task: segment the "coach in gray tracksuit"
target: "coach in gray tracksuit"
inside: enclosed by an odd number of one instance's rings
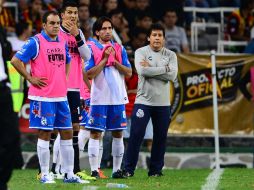
[[[148,176],[162,176],[162,170],[164,163],[164,157],[166,146],[167,133],[171,119],[170,96],[170,81],[174,81],[176,79],[178,70],[177,59],[176,54],[164,47],[165,32],[163,27],[159,24],[153,24],[149,32],[148,42],[151,42],[147,46],[137,49],[135,53],[135,65],[138,75],[138,87],[137,94],[131,120],[131,128],[127,151],[125,167],[125,172],[126,176],[130,177],[134,175],[134,171],[137,163],[140,148],[145,132],[147,124],[150,118],[152,119],[154,136],[153,137],[153,141],[151,155],[151,159],[149,169]]]

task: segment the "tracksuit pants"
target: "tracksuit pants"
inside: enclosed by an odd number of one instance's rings
[[[135,104],[132,114],[131,121],[131,128],[126,155],[125,166],[125,170],[133,175],[137,164],[139,155],[140,147],[144,137],[146,129],[148,123],[150,118],[152,119],[153,127],[153,141],[151,153],[151,157],[148,175],[152,175],[160,173],[164,165],[164,158],[166,147],[166,142],[168,130],[170,124],[171,118],[171,111],[170,106],[149,106],[141,104]]]

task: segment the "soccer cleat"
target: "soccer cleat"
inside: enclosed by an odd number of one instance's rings
[[[149,172],[148,176],[151,177],[162,177],[163,176],[162,172],[160,172],[151,174]]]
[[[93,177],[86,174],[85,170],[84,170],[80,172],[78,172],[75,174],[79,177],[81,178],[79,179],[86,180],[94,180],[95,182],[96,178],[97,177]]]
[[[70,178],[64,178],[63,182],[66,183],[73,183],[84,184],[91,183],[87,180],[83,180],[78,177],[78,176],[75,175]]]
[[[55,173],[51,171],[50,174],[54,179],[64,179],[64,174],[56,173]]]
[[[46,175],[41,176],[40,181],[42,183],[49,184],[56,183],[52,177],[53,176],[49,175],[45,174]]]
[[[133,177],[134,175],[134,173],[129,172],[125,170],[123,170],[123,175],[127,177]]]
[[[91,172],[91,177],[94,177],[98,179],[99,177],[100,179],[99,172],[95,170]]]
[[[41,172],[37,173],[36,178],[38,180],[42,179],[41,178],[41,173],[39,173]]]
[[[105,174],[104,176],[104,172],[100,169],[98,169],[99,177],[102,179],[107,179],[108,178]]]
[[[123,178],[127,178],[127,176],[125,176],[123,171],[119,169],[120,170],[116,170],[118,171],[112,173],[112,178],[118,179]]]

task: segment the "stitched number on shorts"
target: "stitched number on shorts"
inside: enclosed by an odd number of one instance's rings
[[[79,115],[80,113],[80,107],[77,107],[78,113]]]

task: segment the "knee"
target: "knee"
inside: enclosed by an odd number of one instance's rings
[[[79,123],[73,123],[72,125],[73,127],[73,131],[79,131],[80,128]]]
[[[112,136],[115,138],[122,138],[123,136],[122,131],[112,131]]]
[[[62,130],[60,131],[61,139],[64,140],[69,140],[73,138],[73,131],[71,130]]]
[[[38,134],[38,138],[41,139],[45,141],[49,141],[51,136],[51,131],[41,130],[40,130]]]
[[[91,138],[97,140],[99,140],[101,137],[101,132],[99,131],[91,130],[90,135]]]

